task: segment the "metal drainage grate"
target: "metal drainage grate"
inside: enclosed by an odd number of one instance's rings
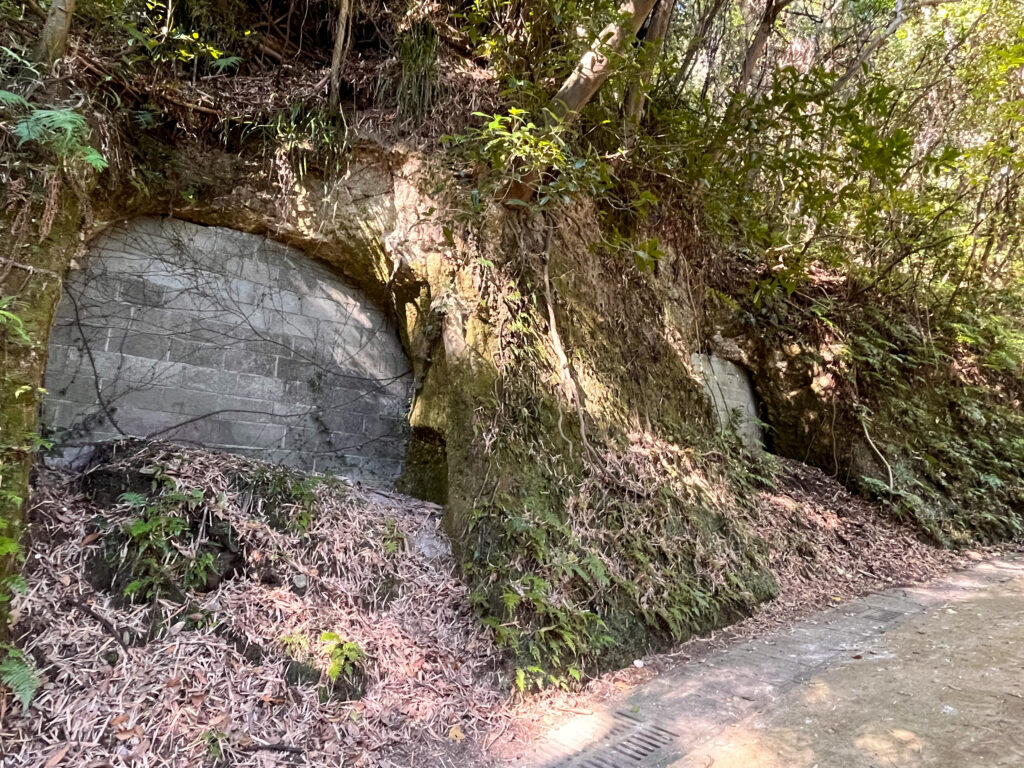
[[[678,734],[658,724],[645,721],[632,713],[624,712],[615,712],[612,726],[601,740],[559,764],[555,768],[636,768],[659,751],[668,746],[677,738]]]

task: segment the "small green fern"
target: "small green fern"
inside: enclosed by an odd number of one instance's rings
[[[0,89],[0,105],[10,107],[26,110],[31,108],[29,102],[21,95],[5,90]]]
[[[39,108],[31,104],[23,97],[10,91],[0,90],[0,111],[17,120],[10,131],[16,140],[19,148],[28,143],[34,143],[55,153],[62,163],[80,161],[100,172],[108,166],[107,161],[96,149],[89,145],[91,131],[88,123],[82,115],[70,109]]]
[[[0,644],[0,682],[14,693],[21,702],[23,710],[26,710],[41,682],[33,667],[26,659],[23,653],[14,646],[7,644]]]

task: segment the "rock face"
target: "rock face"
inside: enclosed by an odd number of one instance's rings
[[[392,320],[357,289],[298,250],[257,235],[166,218],[141,217],[94,240],[82,267],[68,278],[51,337],[45,385],[44,419],[67,461],[75,459],[94,441],[125,435],[189,442],[244,453],[302,469],[323,471],[391,486],[398,477],[406,454],[411,371]]]

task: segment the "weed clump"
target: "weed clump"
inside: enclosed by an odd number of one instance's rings
[[[237,533],[231,525],[216,514],[218,498],[211,498],[207,490],[199,487],[182,487],[174,476],[164,473],[159,465],[122,473],[130,488],[147,490],[123,490],[108,512],[93,520],[94,534],[102,538],[102,544],[88,566],[93,587],[133,602],[144,602],[166,597],[185,604],[189,591],[208,592],[243,569],[244,558]]]

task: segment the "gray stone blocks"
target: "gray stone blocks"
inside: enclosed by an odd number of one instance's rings
[[[726,428],[733,424],[744,443],[751,448],[761,447],[764,439],[762,428],[758,419],[758,411],[755,397],[749,375],[745,369],[732,362],[712,355],[700,354],[692,354],[691,364],[703,381],[706,394],[713,403],[721,427]]]
[[[170,219],[141,218],[110,231],[92,246],[83,268],[68,279],[50,341],[43,420],[69,457],[79,455],[88,443],[123,433],[200,444],[255,456],[304,469],[336,473],[379,484],[392,484],[402,469],[407,441],[407,414],[411,388],[410,368],[390,319],[353,286],[297,250],[254,235]]]

